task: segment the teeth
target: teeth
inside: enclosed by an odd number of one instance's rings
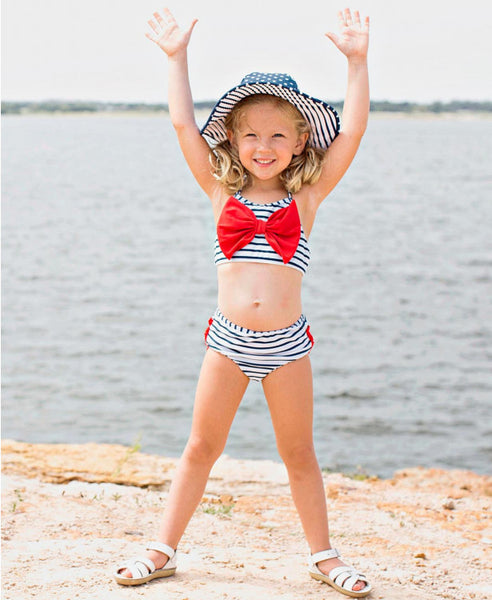
[[[256,163],[257,162],[261,164],[269,164],[273,162],[273,159],[268,160],[262,159],[256,159]]]

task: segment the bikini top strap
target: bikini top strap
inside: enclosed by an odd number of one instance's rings
[[[243,189],[239,190],[232,196],[237,199],[243,198],[242,194],[242,190]],[[292,199],[292,195],[290,191],[288,191],[287,194],[288,194],[287,199],[291,202],[293,198]]]

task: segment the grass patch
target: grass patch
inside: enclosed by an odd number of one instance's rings
[[[204,504],[201,508],[204,513],[217,516],[229,516],[233,508],[234,504]]]
[[[379,477],[370,473],[364,469],[359,465],[355,471],[349,472],[344,472],[338,471],[328,467],[323,467],[321,470],[323,474],[331,474],[340,473],[344,476],[353,480],[358,481],[372,480],[379,479]]]
[[[135,440],[132,446],[128,448],[125,455],[119,462],[114,472],[112,473],[112,477],[116,477],[120,474],[123,467],[134,454],[138,453],[141,449],[141,442],[142,434],[140,433]]]

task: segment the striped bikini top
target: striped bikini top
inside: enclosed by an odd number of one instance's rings
[[[284,199],[266,204],[252,203],[238,192],[227,200],[218,221],[214,261],[216,265],[226,264],[230,262],[251,262],[283,265],[294,268],[305,274],[310,260],[310,252],[307,240],[300,221],[296,203],[290,193]]]

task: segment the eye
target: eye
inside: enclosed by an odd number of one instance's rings
[[[281,138],[285,137],[284,134],[280,133],[276,133],[272,136],[276,138]]]

